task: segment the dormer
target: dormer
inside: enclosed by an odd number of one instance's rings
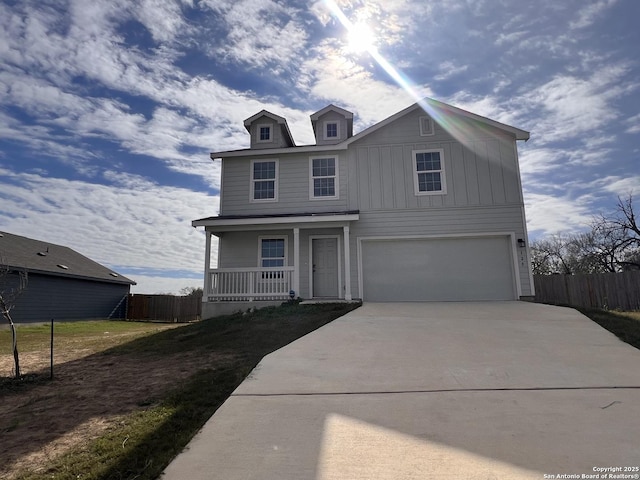
[[[337,144],[345,140],[353,135],[353,113],[333,105],[330,105],[311,115],[311,120],[316,140],[317,145]]]
[[[250,135],[250,148],[255,149],[282,148],[295,146],[293,139],[285,118],[279,116],[265,110],[263,110],[244,121],[244,125]]]

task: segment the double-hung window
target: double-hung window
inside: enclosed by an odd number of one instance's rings
[[[255,160],[251,162],[251,202],[270,201],[277,201],[278,195],[278,160],[260,161]]]
[[[272,134],[272,124],[258,124],[256,134],[257,136],[256,141],[259,143],[264,143],[273,141]]]
[[[330,156],[332,157],[318,157],[310,159],[311,180],[310,185],[310,199],[329,198],[338,198],[338,179],[337,175],[338,163],[338,157]]]
[[[259,266],[263,268],[267,268],[282,267],[286,266],[286,262],[287,246],[286,237],[273,237],[273,238],[259,237]],[[284,272],[280,271],[268,271],[262,273],[261,277],[263,280],[268,279],[273,279],[282,278]]]
[[[260,266],[264,268],[269,267],[281,267],[285,266],[286,244],[284,237],[279,237],[277,238],[260,238]]]
[[[413,151],[414,185],[416,195],[442,194],[446,193],[444,162],[444,155],[442,149],[434,149],[430,150],[421,150]]]

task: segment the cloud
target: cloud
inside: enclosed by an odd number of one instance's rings
[[[610,8],[617,3],[617,0],[599,0],[599,1],[588,3],[578,10],[578,18],[569,24],[569,29],[582,29],[590,26],[600,18],[606,9]]]
[[[142,177],[113,171],[105,173],[105,178],[111,185],[68,180],[12,171],[0,168],[0,222],[4,229],[13,233],[68,246],[105,265],[122,267],[125,271],[136,269],[157,269],[167,273],[161,277],[184,277],[184,272],[191,272],[194,278],[201,274],[204,263],[204,234],[191,227],[191,220],[216,214],[220,198],[182,188],[157,185]],[[139,291],[147,291],[144,283],[132,276],[140,284]],[[214,250],[214,261],[217,254]]]
[[[450,61],[446,61],[441,63],[439,68],[442,72],[433,78],[438,81],[443,81],[460,74],[465,72],[469,69],[468,65],[457,65]]]
[[[201,2],[219,15],[219,19],[226,27],[226,34],[208,54],[215,57],[218,61],[223,60],[243,63],[255,68],[261,68],[277,65],[282,68],[306,49],[308,35],[298,9],[280,2],[269,0],[242,0],[238,1],[218,0],[205,0]]]
[[[567,195],[563,196],[528,192],[524,193],[528,232],[534,237],[554,234],[560,232],[585,230],[593,218],[594,211],[589,198],[572,198]]]
[[[628,125],[628,127],[625,131],[626,133],[633,134],[640,133],[640,114],[638,114],[628,118],[624,121],[625,125]]]

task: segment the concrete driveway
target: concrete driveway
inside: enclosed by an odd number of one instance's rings
[[[572,309],[520,302],[482,302],[474,303],[424,303],[368,304],[266,357],[166,470],[162,480],[205,479],[245,480],[430,479],[640,478],[640,352],[617,338]]]

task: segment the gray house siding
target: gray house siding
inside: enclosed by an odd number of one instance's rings
[[[224,159],[224,193],[221,199],[220,215],[240,215],[249,213],[257,215],[308,212],[307,213],[345,210],[347,205],[347,163],[344,151],[339,152],[323,152],[319,154],[290,154],[275,156],[245,157]],[[310,199],[310,157],[325,156],[334,156],[338,158],[338,181],[339,195],[337,199]],[[252,189],[251,180],[251,162],[254,158],[263,161],[278,159],[278,201],[263,201],[251,202]]]
[[[130,286],[126,284],[108,283],[64,277],[60,277],[36,274],[29,274],[27,287],[17,301],[12,313],[13,320],[17,323],[23,323],[44,322],[53,319],[62,321],[69,320],[107,318],[125,295],[129,294]],[[112,318],[126,318],[126,303],[122,302],[119,308]]]
[[[522,204],[520,183],[514,144],[515,140],[501,133],[487,135],[480,132],[463,145],[436,124],[434,136],[423,137],[419,136],[419,114],[415,113],[392,123],[354,143],[348,154],[349,196],[348,209],[370,210],[517,204]],[[414,179],[413,150],[442,149],[444,154],[445,178],[447,189],[446,194],[416,196],[414,190]]]
[[[262,230],[256,231],[225,232],[220,239],[219,250],[219,268],[253,268],[258,266],[259,244],[259,238],[280,237],[287,237],[287,266],[294,266],[293,243],[293,235],[291,230]],[[298,293],[303,299],[312,297],[311,290],[310,277],[311,273],[310,262],[311,253],[310,248],[311,239],[315,237],[328,236],[338,236],[338,245],[340,270],[339,272],[340,278],[344,278],[344,265],[343,238],[342,229],[330,228],[306,228],[300,230],[300,289]]]

